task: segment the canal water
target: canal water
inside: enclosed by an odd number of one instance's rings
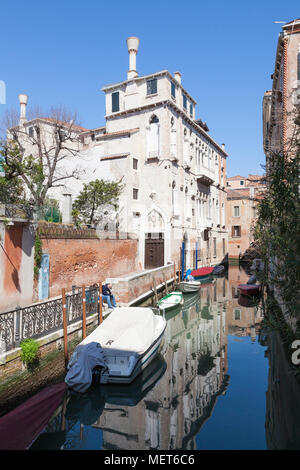
[[[146,450],[155,449],[165,450],[186,449],[255,449],[300,448],[300,410],[290,405],[286,408],[281,401],[284,396],[296,399],[300,391],[294,383],[285,386],[284,392],[278,386],[284,378],[284,367],[274,363],[274,348],[280,350],[280,340],[274,336],[266,336],[259,329],[263,317],[260,306],[238,296],[237,286],[249,277],[238,267],[231,267],[226,277],[214,279],[202,285],[199,294],[186,295],[183,307],[168,314],[164,343],[161,353],[131,385],[94,387],[84,395],[67,395],[44,431],[34,443],[32,449]]]

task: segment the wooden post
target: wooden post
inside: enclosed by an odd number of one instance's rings
[[[176,264],[174,260],[174,285],[176,282]]]
[[[158,298],[156,284],[154,276],[152,276],[153,287],[155,296],[156,303],[158,303]]]
[[[82,286],[82,339],[85,339],[86,337],[86,293],[85,286]]]
[[[166,278],[164,270],[163,273],[163,277],[166,291],[168,294],[168,288]]]
[[[63,288],[62,291],[62,300],[63,318],[63,322],[64,342],[64,354],[65,364],[67,368],[68,360],[68,341],[67,322],[67,318],[66,299],[65,288]]]
[[[178,275],[178,280],[180,283],[181,279],[181,264],[179,260]]]
[[[99,301],[99,317],[98,321],[100,325],[101,324],[103,320],[102,311],[103,311],[102,298],[102,282],[99,282],[99,297],[98,295]]]

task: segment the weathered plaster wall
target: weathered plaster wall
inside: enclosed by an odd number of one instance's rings
[[[6,311],[16,307],[18,305],[22,306],[32,302],[33,282],[34,244],[34,235],[29,226],[27,225],[15,223],[13,226],[5,227],[1,223],[0,235],[1,233],[0,248],[0,312]]]
[[[73,285],[82,286],[104,281],[107,276],[119,276],[134,272],[138,270],[137,257],[137,240],[109,240],[87,239],[42,239],[43,253],[48,253],[50,258],[50,298],[60,294],[63,287],[70,291]]]

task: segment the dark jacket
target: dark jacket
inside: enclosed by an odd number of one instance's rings
[[[111,290],[109,289],[107,285],[103,285],[102,288],[102,295],[104,295],[111,296],[112,294]]]

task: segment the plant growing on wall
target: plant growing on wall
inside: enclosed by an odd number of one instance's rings
[[[37,341],[33,339],[29,338],[24,340],[20,343],[21,351],[21,358],[22,362],[28,366],[32,366],[37,362],[38,358],[38,352],[39,346]]]
[[[73,214],[75,210],[79,211],[80,218],[84,223],[92,225],[97,224],[97,210],[101,205],[110,204],[116,208],[118,203],[118,199],[124,187],[119,180],[118,182],[100,180],[97,179],[87,184],[84,184],[84,188],[76,199],[73,205]]]
[[[40,267],[42,259],[42,242],[37,232],[35,236],[34,249],[34,278],[37,279],[38,277]]]

